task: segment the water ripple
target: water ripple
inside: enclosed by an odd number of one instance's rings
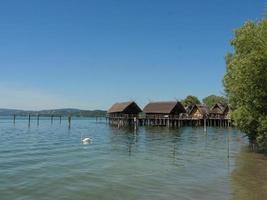
[[[230,184],[230,175],[235,165],[235,156],[240,152],[240,148],[246,143],[245,139],[240,139],[240,133],[234,129],[222,129],[210,128],[206,135],[201,128],[190,128],[172,129],[161,127],[142,127],[137,130],[126,128],[119,129],[109,126],[104,123],[97,123],[93,120],[75,120],[71,129],[68,129],[64,121],[61,125],[56,121],[51,125],[49,120],[41,120],[38,128],[34,122],[27,128],[27,121],[19,120],[15,126],[11,123],[1,123],[0,138],[0,190],[1,200],[10,199],[99,199],[124,199],[206,199],[227,199],[231,195]],[[93,138],[93,143],[89,145],[82,145],[80,141],[81,135]],[[228,133],[231,137],[230,146],[230,159],[227,158],[228,147],[227,140]]]

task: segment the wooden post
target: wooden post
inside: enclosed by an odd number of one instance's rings
[[[71,126],[71,116],[69,114],[68,119],[68,127],[70,130]]]
[[[39,126],[39,117],[40,115],[38,113],[37,118],[37,126]]]
[[[16,119],[16,115],[14,115],[13,118],[13,124],[15,124]]]
[[[61,116],[62,118],[61,114],[59,117],[60,123],[61,125]]]
[[[51,124],[53,124],[53,117],[55,116],[51,115]]]
[[[227,149],[228,155],[227,156],[229,160],[230,156],[230,144],[229,131],[228,133],[227,139],[228,147],[228,151]]]
[[[30,125],[31,115],[29,113],[28,120],[28,127],[30,127]]]
[[[204,118],[204,132],[207,132],[206,122],[206,118]]]
[[[136,129],[138,124],[137,123],[137,118],[135,116],[133,120],[134,122],[134,128]]]

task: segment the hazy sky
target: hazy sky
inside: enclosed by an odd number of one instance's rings
[[[142,106],[151,100],[170,100],[181,99],[190,94],[197,95],[200,99],[211,94],[223,94],[222,80],[225,69],[224,55],[231,50],[229,41],[233,36],[233,30],[242,25],[247,19],[258,20],[263,17],[265,0],[173,0],[139,0],[105,0],[84,1],[72,0],[35,0],[0,1],[0,107],[27,109],[39,109],[72,107],[86,109],[107,109],[114,101],[123,101],[134,100]]]

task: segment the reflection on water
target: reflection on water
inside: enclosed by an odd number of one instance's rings
[[[1,120],[0,121],[0,192],[1,200],[10,199],[93,199],[112,199],[116,200],[125,199],[181,199],[198,199],[202,200],[227,199],[253,199],[250,190],[260,184],[260,188],[255,191],[257,195],[265,197],[262,191],[266,189],[266,161],[263,157],[243,151],[243,147],[247,145],[240,132],[234,129],[210,128],[206,134],[202,128],[189,128],[174,129],[163,127],[157,127],[123,128],[119,129],[100,122],[96,123],[95,120],[73,120],[72,128],[68,129],[66,120],[60,124],[55,120],[52,125],[49,120],[41,120],[38,128],[33,122],[29,129],[25,120],[18,120],[14,127],[12,120]],[[93,143],[89,145],[82,145],[80,141],[81,136],[93,138]],[[228,159],[228,145],[230,154]]]

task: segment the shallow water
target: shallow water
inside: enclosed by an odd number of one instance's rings
[[[54,121],[52,125],[50,120],[41,120],[38,128],[34,120],[29,128],[26,120],[17,120],[15,126],[10,119],[0,119],[0,193],[1,200],[18,199],[76,199],[110,199],[122,200],[129,199],[167,199],[178,199],[182,200],[193,199],[206,200],[213,199],[244,199],[243,196],[249,197],[251,187],[257,187],[259,180],[262,186],[258,191],[258,196],[252,196],[246,199],[256,199],[264,194],[259,192],[266,189],[266,180],[259,176],[266,176],[266,171],[253,180],[252,184],[241,184],[245,181],[251,180],[260,168],[267,168],[267,162],[261,155],[260,157],[246,151],[247,141],[237,129],[209,128],[207,134],[203,133],[203,128],[190,128],[172,129],[160,127],[141,127],[136,130],[127,128],[120,129],[109,126],[104,121],[96,123],[94,119],[73,120],[71,129],[68,129],[66,121]],[[81,135],[93,138],[92,144],[84,145],[80,143]],[[262,160],[258,166],[248,164],[258,160]],[[229,160],[228,157],[228,137],[229,141]],[[250,165],[249,170],[244,167]]]

